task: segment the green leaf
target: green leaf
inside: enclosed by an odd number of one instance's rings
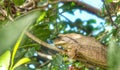
[[[16,43],[14,47],[12,55],[11,66],[9,67],[12,67],[14,63],[14,61],[15,55],[21,42],[24,34],[24,30],[23,32]]]
[[[71,6],[75,6],[76,5],[74,1],[73,3],[72,1]]]
[[[27,66],[23,65],[20,66],[15,68],[14,70],[22,70],[20,69],[25,70],[30,70]]]
[[[46,12],[44,12],[40,14],[42,15],[38,18],[37,22],[39,22],[44,19],[45,15],[46,17]]]
[[[109,2],[107,3],[112,2],[113,2],[113,0],[106,0],[106,2]]]
[[[6,51],[5,53],[0,56],[0,70],[8,70],[9,65],[10,61],[11,54],[10,51]]]
[[[23,4],[25,1],[26,0],[12,0],[16,6],[17,4],[18,6]]]
[[[86,22],[89,24],[96,23],[96,20],[95,19],[91,19]]]
[[[34,56],[35,51],[36,53],[35,47],[31,47],[33,48],[29,48],[26,53],[25,56],[26,57],[30,57]]]
[[[109,69],[107,70],[120,70],[120,47],[119,42],[116,41],[116,38],[112,37],[112,38],[109,43],[108,54],[108,61]]]
[[[63,60],[61,55],[57,54],[55,58],[53,59],[52,64],[53,65],[57,66],[57,67],[61,65]]]
[[[13,70],[17,67],[23,64],[27,63],[31,61],[29,58],[23,58],[17,62],[13,67],[12,70]]]
[[[0,55],[7,50],[11,50],[11,47],[12,49],[14,45],[21,34],[22,32],[26,30],[28,26],[35,22],[36,20],[40,15],[40,10],[38,9],[36,10],[34,10],[27,13],[18,17],[13,21],[9,21],[6,23],[6,27],[5,25],[4,27],[0,29],[0,49],[1,47],[0,51]]]

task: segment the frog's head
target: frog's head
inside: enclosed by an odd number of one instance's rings
[[[62,46],[63,48],[67,48],[72,42],[73,44],[73,40],[70,39],[74,39],[74,40],[82,37],[82,35],[73,33],[69,33],[71,34],[59,34],[57,39],[54,40],[54,44],[57,46]]]
[[[83,35],[75,33],[70,33],[68,34],[60,34],[57,36],[62,37],[68,37],[74,39],[78,39],[82,37],[83,37]]]
[[[54,45],[56,46],[60,46],[64,48],[65,48],[66,44],[67,44],[67,40],[66,39],[65,41],[66,37],[60,36],[54,40]]]

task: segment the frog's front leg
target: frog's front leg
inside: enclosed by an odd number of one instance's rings
[[[74,58],[76,55],[76,49],[72,44],[70,45],[66,48],[66,53],[70,58]]]

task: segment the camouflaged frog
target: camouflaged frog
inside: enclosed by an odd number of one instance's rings
[[[54,40],[54,44],[57,46],[62,46],[66,52],[67,55],[71,58],[76,59],[74,60],[79,60],[85,63],[87,63],[91,65],[100,67],[105,69],[106,67],[107,69],[107,48],[94,38],[93,37],[89,37],[74,33],[69,33],[71,34],[59,34],[59,38],[58,38]]]

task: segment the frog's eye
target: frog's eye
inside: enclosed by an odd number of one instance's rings
[[[57,40],[61,41],[65,41],[64,38],[63,38],[59,36],[57,36]]]
[[[59,36],[55,37],[58,38],[62,38]]]

